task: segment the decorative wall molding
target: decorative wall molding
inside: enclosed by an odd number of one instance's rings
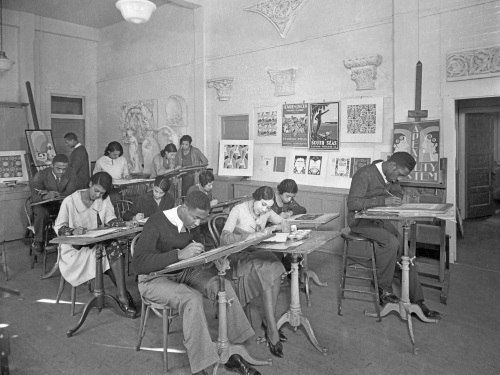
[[[272,83],[273,82],[275,86],[275,96],[286,96],[295,94],[295,89],[296,69],[292,68],[281,70],[267,70]]]
[[[207,88],[215,88],[220,101],[228,101],[231,99],[232,89],[232,85],[234,78],[232,77],[225,77],[219,78],[211,79],[207,81]]]
[[[493,46],[489,46],[467,50],[448,52],[446,66],[447,81],[452,81],[484,78],[500,76],[500,45]]]
[[[285,38],[295,17],[303,7],[309,0],[266,0],[243,9],[246,11],[254,12],[263,16],[271,22],[282,38]]]
[[[370,55],[356,58],[352,59],[344,60],[344,65],[346,68],[351,70],[351,79],[355,82],[357,87],[356,90],[371,90],[375,89],[375,81],[377,77],[377,67],[381,64],[383,59],[381,55],[376,54]]]

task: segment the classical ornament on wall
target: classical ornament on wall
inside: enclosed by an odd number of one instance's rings
[[[185,100],[181,96],[173,95],[168,98],[165,109],[166,113],[166,125],[172,127],[183,127],[187,126],[187,105]]]
[[[272,82],[274,83],[275,87],[275,96],[286,96],[295,94],[296,69],[292,68],[282,70],[268,70],[268,73]]]
[[[500,76],[500,45],[497,45],[467,50],[456,51],[447,53],[447,62],[446,66],[447,72],[447,81],[455,81],[460,80],[484,78],[496,76]]]
[[[303,7],[309,0],[266,0],[246,8],[243,10],[257,13],[263,16],[271,22],[283,39],[285,37],[295,17]]]
[[[207,81],[207,88],[215,88],[220,101],[228,101],[231,99],[232,89],[232,85],[234,78],[230,77],[219,78],[211,79]]]
[[[139,143],[142,143],[146,136],[146,131],[149,129],[156,129],[157,127],[156,121],[157,115],[157,99],[151,100],[142,100],[124,103],[121,106],[120,125],[120,129],[122,133],[122,139],[128,139],[127,130],[133,130],[136,138]]]
[[[344,60],[344,65],[346,68],[351,70],[351,78],[356,84],[356,90],[371,90],[375,89],[375,81],[377,77],[377,68],[382,62],[382,56],[377,54],[365,56],[352,59]]]

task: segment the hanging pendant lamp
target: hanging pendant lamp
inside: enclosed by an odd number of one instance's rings
[[[146,22],[150,19],[152,12],[156,10],[156,5],[150,1],[146,0],[120,0],[116,2],[116,6],[121,12],[125,20],[132,23],[139,24]]]

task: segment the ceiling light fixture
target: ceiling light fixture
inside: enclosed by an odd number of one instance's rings
[[[0,71],[6,71],[10,70],[15,62],[12,60],[8,59],[4,51],[3,50],[3,0],[0,0]]]
[[[122,15],[126,21],[133,23],[138,24],[146,22],[150,19],[152,12],[156,10],[156,5],[148,0],[120,0],[116,2],[116,7],[121,11]]]

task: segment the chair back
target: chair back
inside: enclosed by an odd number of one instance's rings
[[[221,228],[221,231],[229,215],[228,213],[220,213],[210,216],[208,223],[208,228],[216,246],[219,247],[220,245],[220,235],[219,228]]]
[[[28,223],[28,227],[31,231],[32,229],[29,227],[33,227],[33,211],[31,206],[32,202],[32,198],[30,197],[28,197],[25,202],[24,206],[24,210],[27,217]]]
[[[113,202],[112,202],[115,212],[115,214],[118,219],[122,219],[125,212],[129,210],[132,205],[132,202],[127,200],[118,200]]]
[[[133,258],[135,247],[137,242],[140,237],[141,233],[138,233],[133,239],[130,246],[130,254],[131,258]]]

